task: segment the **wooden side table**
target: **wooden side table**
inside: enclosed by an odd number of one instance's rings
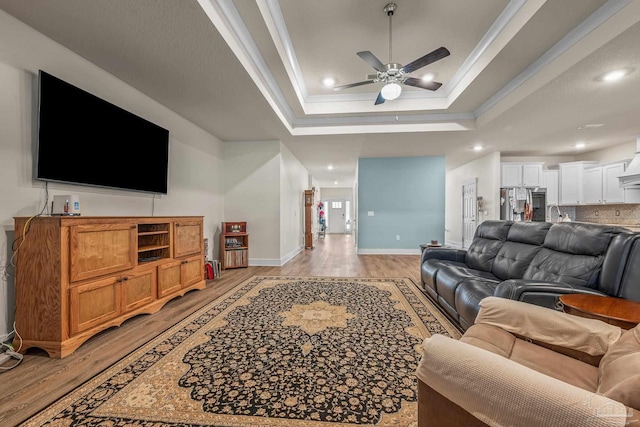
[[[583,317],[596,319],[626,329],[630,329],[636,326],[640,321],[640,303],[634,301],[618,298],[604,296],[585,294],[567,294],[561,296],[559,299],[566,313]]]

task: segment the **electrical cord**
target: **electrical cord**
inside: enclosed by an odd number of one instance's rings
[[[13,324],[13,329],[12,333],[15,333],[16,337],[18,338],[20,343],[18,349],[14,349],[12,345],[4,343],[2,343],[2,347],[5,347],[7,350],[1,353],[0,354],[6,354],[17,361],[12,365],[7,367],[0,366],[0,373],[5,372],[14,368],[21,364],[25,356],[18,352],[21,350],[23,342],[22,338],[17,331],[15,325],[15,320]]]

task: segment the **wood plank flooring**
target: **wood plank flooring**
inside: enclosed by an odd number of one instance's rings
[[[36,349],[29,350],[22,363],[17,368],[0,373],[0,426],[14,426],[25,420],[111,365],[138,347],[243,281],[255,275],[366,277],[407,277],[420,284],[419,255],[356,255],[352,235],[328,234],[325,238],[316,240],[314,249],[305,250],[281,267],[251,267],[224,271],[221,278],[210,282],[205,290],[188,292],[185,296],[172,300],[154,315],[141,315],[126,321],[119,327],[106,330],[90,339],[72,354],[62,359],[51,359],[43,352]],[[14,363],[10,360],[5,366]]]

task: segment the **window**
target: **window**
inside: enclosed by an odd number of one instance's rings
[[[342,207],[342,201],[332,201],[331,204],[332,209],[341,209]]]

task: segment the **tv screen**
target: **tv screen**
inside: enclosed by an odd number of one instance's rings
[[[36,178],[40,180],[62,182],[163,194],[167,194],[169,131],[157,125],[41,70],[39,74],[39,103]]]

